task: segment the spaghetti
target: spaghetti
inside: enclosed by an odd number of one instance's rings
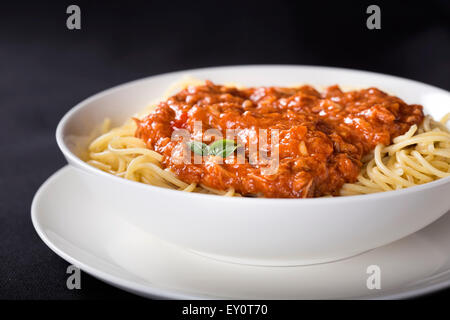
[[[435,121],[428,115],[420,126],[414,125],[403,135],[394,138],[393,142],[390,146],[377,145],[373,153],[365,159],[365,163],[356,183],[352,183],[344,184],[340,192],[341,195],[345,195],[366,194],[378,192],[396,190],[426,183],[441,178],[450,176],[450,133],[445,124],[450,119],[450,112],[439,122]]]

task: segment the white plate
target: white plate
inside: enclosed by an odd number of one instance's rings
[[[123,220],[115,208],[99,200],[95,193],[83,187],[87,174],[70,167],[65,167],[56,173],[44,183],[35,196],[32,206],[32,220],[37,233],[51,249],[68,262],[76,265],[86,272],[112,285],[136,294],[148,297],[178,298],[289,299],[405,298],[437,290],[450,285],[450,213],[444,216],[426,228],[406,238],[346,260],[318,265],[291,267],[262,267],[241,265],[221,262],[198,255],[166,243],[147,234]],[[381,289],[369,290],[365,283],[369,276],[366,272],[369,265],[378,265],[381,271]]]

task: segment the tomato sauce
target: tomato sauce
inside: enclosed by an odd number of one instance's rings
[[[343,184],[355,182],[362,166],[362,157],[374,149],[377,144],[389,145],[395,137],[404,133],[414,124],[420,124],[424,117],[421,105],[409,105],[397,97],[389,95],[376,88],[344,92],[336,85],[328,88],[322,93],[307,85],[293,88],[273,87],[261,87],[240,89],[216,85],[208,80],[205,85],[189,87],[159,104],[154,111],[142,120],[137,120],[136,136],[144,140],[149,148],[164,155],[163,166],[171,169],[182,181],[200,183],[219,190],[227,190],[232,187],[242,195],[287,198],[299,198],[337,195]],[[262,172],[262,165],[252,164],[248,161],[237,163],[236,159],[219,163],[210,155],[201,164],[189,163],[176,163],[172,158],[172,151],[181,141],[172,141],[171,136],[175,129],[184,129],[193,134],[195,120],[201,122],[203,131],[212,128],[219,130],[225,137],[227,129],[238,129],[244,131],[264,129],[269,131],[277,129],[279,133],[279,164],[275,174],[267,175]],[[245,146],[246,157],[250,150]]]

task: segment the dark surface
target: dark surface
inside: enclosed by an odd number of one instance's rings
[[[37,236],[30,222],[30,206],[33,195],[42,182],[66,162],[55,144],[54,131],[60,118],[77,102],[103,89],[138,78],[181,69],[234,64],[301,64],[335,66],[375,71],[418,80],[450,90],[450,10],[448,1],[428,1],[418,4],[407,2],[396,4],[392,1],[380,4],[382,13],[382,29],[371,31],[366,28],[366,7],[373,2],[357,1],[335,1],[328,4],[321,1],[310,3],[279,1],[266,5],[261,2],[188,2],[177,4],[171,1],[145,2],[121,1],[94,5],[90,2],[59,1],[54,3],[16,1],[12,4],[2,4],[0,11],[0,133],[1,150],[0,189],[0,299],[133,299],[137,298],[83,274],[81,290],[68,291],[65,284],[67,263],[50,251]],[[82,31],[68,31],[65,25],[67,6],[73,3],[80,5],[82,12]],[[424,297],[433,299],[450,297],[449,289]]]

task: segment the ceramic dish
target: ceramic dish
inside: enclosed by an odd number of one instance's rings
[[[343,86],[364,87],[374,86],[400,97],[408,103],[423,104],[426,113],[438,119],[448,112],[450,104],[450,93],[422,83],[390,76],[361,71],[319,67],[293,66],[237,66],[191,70],[150,77],[113,88],[100,93],[80,103],[67,113],[59,123],[56,134],[58,145],[69,163],[89,176],[84,187],[94,195],[113,205],[123,215],[123,219],[141,230],[181,247],[214,258],[238,263],[280,266],[319,263],[341,259],[387,244],[413,233],[429,224],[444,214],[450,207],[450,177],[445,178],[422,185],[401,190],[368,195],[330,198],[298,199],[231,198],[212,195],[188,193],[160,188],[122,179],[101,171],[85,163],[79,156],[96,127],[108,116],[117,126],[152,101],[157,100],[168,86],[186,74],[201,79],[210,79],[218,83],[235,82],[248,86],[267,85],[287,86],[292,84],[305,83],[320,86],[339,84]]]

